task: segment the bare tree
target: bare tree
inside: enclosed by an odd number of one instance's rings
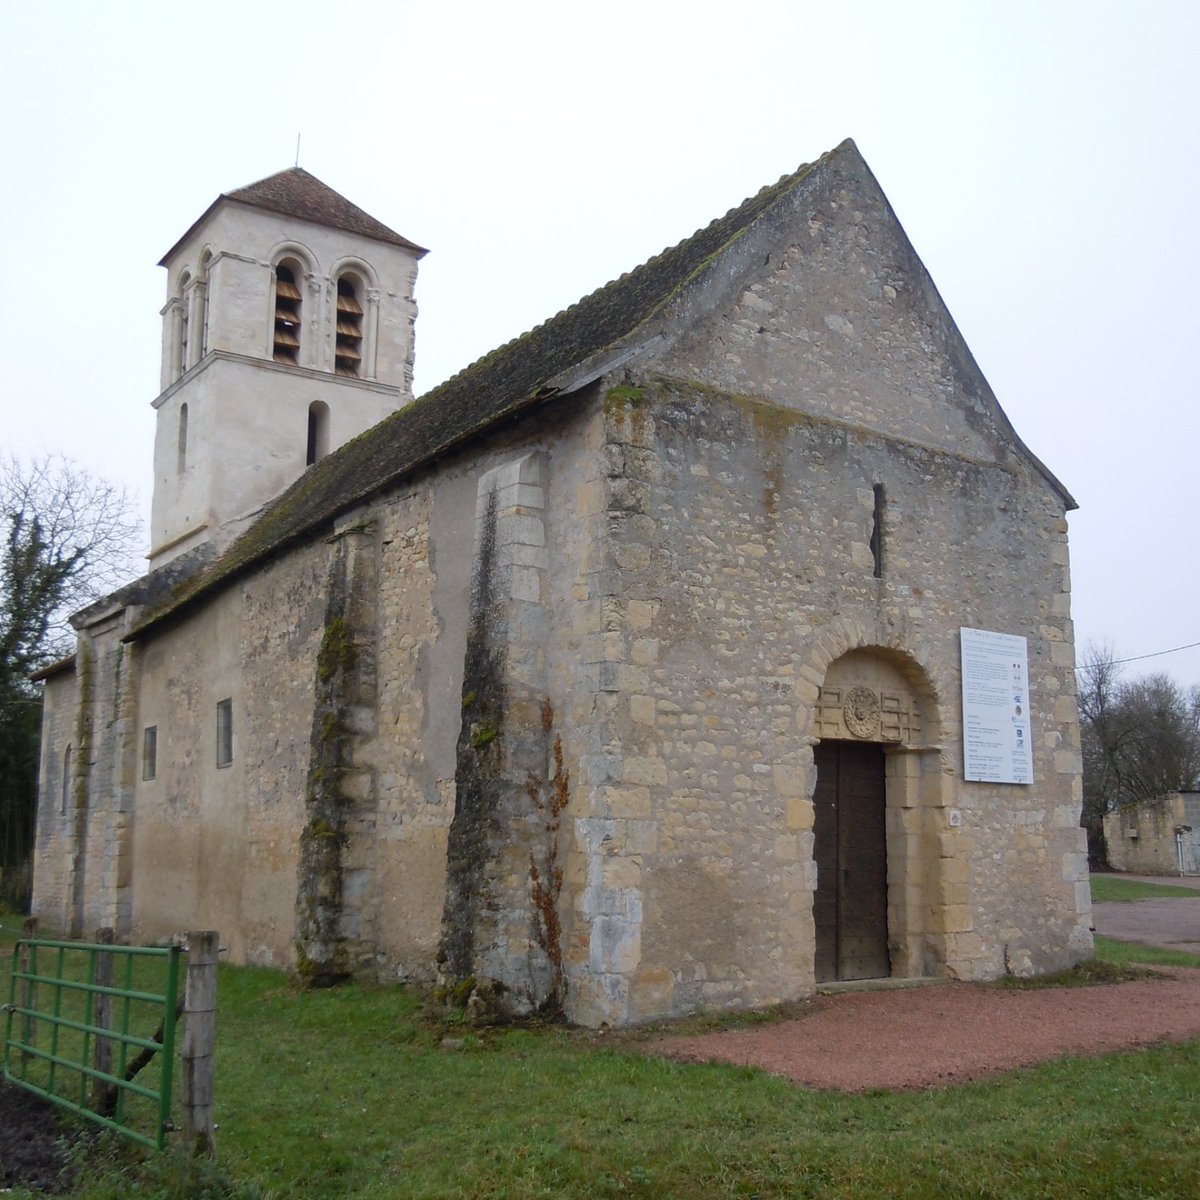
[[[0,461],[0,511],[3,515],[5,539],[0,574],[0,668],[32,668],[70,644],[69,615],[138,574],[134,552],[141,533],[127,490],[93,476],[62,456],[54,455],[23,463],[11,456]]]
[[[0,459],[0,628],[0,889],[8,891],[3,880],[28,858],[32,840],[40,719],[40,698],[28,675],[72,646],[68,616],[137,573],[133,553],[141,532],[125,490],[92,476],[61,456],[47,456],[26,464],[12,457]]]
[[[1088,647],[1080,669],[1078,690],[1083,758],[1083,824],[1088,829],[1090,851],[1094,861],[1106,861],[1102,824],[1105,813],[1158,799],[1168,793],[1194,786],[1200,777],[1200,686],[1185,690],[1163,673],[1124,682],[1110,647]]]

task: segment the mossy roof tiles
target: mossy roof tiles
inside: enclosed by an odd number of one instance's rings
[[[135,637],[294,541],[328,527],[333,519],[469,438],[547,396],[552,380],[627,340],[669,302],[707,263],[796,187],[817,165],[805,164],[686,239],[597,290],[524,335],[487,354],[456,375],[349,442],[305,472],[222,557],[181,585],[167,602],[148,611],[127,636]],[[848,140],[826,156],[826,160],[854,144]]]

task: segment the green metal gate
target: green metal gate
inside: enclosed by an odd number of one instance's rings
[[[142,1144],[163,1149],[170,1121],[176,1024],[179,1009],[180,947],[135,947],[39,939],[21,939],[15,946],[5,1025],[3,1071],[5,1079],[87,1119]],[[154,1064],[143,1082],[134,1082],[146,1064]],[[156,1029],[148,1036],[135,1030]]]

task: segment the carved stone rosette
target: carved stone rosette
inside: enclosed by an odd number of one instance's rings
[[[843,720],[847,730],[856,738],[867,739],[878,737],[880,729],[880,718],[881,706],[878,693],[873,689],[863,686],[857,686],[850,689],[846,694],[843,706]]]

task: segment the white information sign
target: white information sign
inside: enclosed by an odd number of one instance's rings
[[[1033,778],[1029,707],[1027,642],[1025,636],[961,627],[964,776],[967,781],[1032,784]]]

